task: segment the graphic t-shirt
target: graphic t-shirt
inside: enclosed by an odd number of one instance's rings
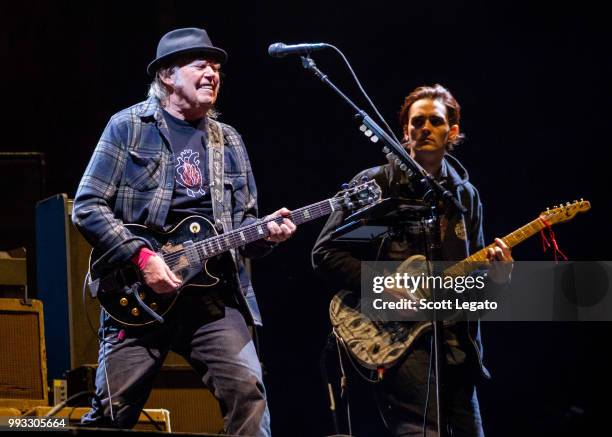
[[[212,219],[212,202],[209,187],[209,180],[206,151],[207,137],[206,132],[196,128],[202,120],[189,121],[178,119],[167,112],[163,111],[170,135],[170,142],[175,158],[175,184],[170,211],[166,223],[175,224],[184,218],[191,215],[201,215]]]

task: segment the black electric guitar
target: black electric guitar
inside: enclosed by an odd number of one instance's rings
[[[329,313],[334,334],[342,341],[351,357],[363,367],[372,370],[389,368],[408,352],[416,340],[431,327],[431,323],[426,321],[418,322],[400,322],[394,321],[382,322],[370,319],[360,310],[360,298],[351,292],[344,290],[335,295],[330,304]],[[578,213],[588,211],[591,205],[588,201],[581,200],[545,210],[538,218],[502,238],[508,247],[513,247],[534,235],[546,227],[571,220]],[[479,267],[487,264],[487,249],[494,246],[490,245],[443,271],[444,276],[458,276],[467,274]],[[425,264],[423,255],[413,255],[403,262],[396,270],[401,273],[406,272],[414,276],[420,275],[419,271]]]
[[[174,305],[184,287],[211,287],[220,282],[219,278],[213,274],[215,261],[228,252],[268,236],[267,221],[274,221],[279,224],[283,221],[282,216],[260,221],[219,235],[213,224],[206,218],[199,216],[191,216],[183,220],[167,233],[152,232],[144,226],[136,224],[126,224],[131,233],[148,241],[154,250],[166,263],[183,284],[176,293],[164,294],[156,293],[145,285],[138,268],[131,263],[118,266],[107,266],[102,262],[96,263],[102,254],[94,249],[90,257],[90,272],[96,296],[104,309],[112,318],[127,326],[141,326],[164,320],[162,318]],[[293,222],[298,225],[327,215],[333,211],[360,208],[380,200],[381,194],[380,188],[373,179],[352,186],[338,193],[332,198],[292,211],[290,217]]]

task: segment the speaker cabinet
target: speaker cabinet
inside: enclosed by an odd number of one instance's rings
[[[0,407],[9,407],[25,410],[40,405],[48,405],[48,394],[43,308],[42,302],[38,300],[30,300],[26,304],[18,299],[0,299]]]

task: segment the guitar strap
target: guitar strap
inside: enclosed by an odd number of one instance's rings
[[[208,117],[207,129],[208,143],[208,166],[210,183],[210,187],[213,215],[215,222],[215,226],[222,226],[223,196],[224,160],[224,142],[222,129],[219,123]]]
[[[211,200],[213,212],[214,224],[218,232],[222,232],[226,230],[223,225],[223,206],[224,186],[223,182],[224,178],[224,139],[221,124],[214,120],[208,117],[207,129],[208,141],[207,148],[208,164],[210,184]],[[236,262],[236,254],[235,249],[231,249],[232,259],[236,269],[238,269]],[[244,299],[244,295],[238,292],[242,299],[245,307],[248,308],[248,304]]]

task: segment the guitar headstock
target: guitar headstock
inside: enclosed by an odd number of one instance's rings
[[[544,220],[549,224],[553,224],[565,222],[573,219],[576,214],[588,211],[591,207],[589,202],[582,199],[580,201],[568,202],[564,205],[559,205],[552,208],[548,208],[544,211],[540,213],[540,218]]]
[[[335,202],[340,208],[349,209],[358,209],[376,202],[381,199],[381,189],[374,179],[368,181],[367,177],[364,177],[359,184],[356,180],[349,185],[344,183],[343,190],[337,193],[334,197]]]

